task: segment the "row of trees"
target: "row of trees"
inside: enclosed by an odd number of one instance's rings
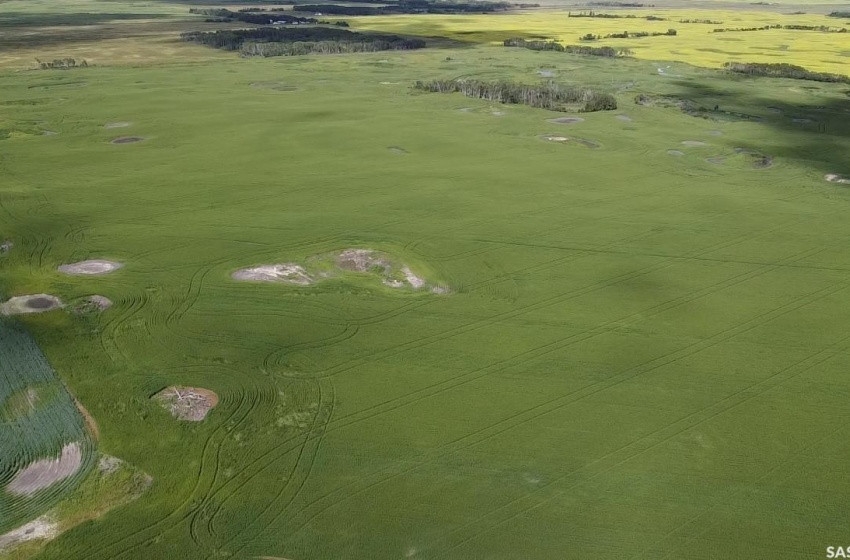
[[[849,29],[826,26],[803,25],[797,24],[782,25],[776,24],[774,25],[768,25],[760,27],[738,28],[717,28],[712,31],[716,33],[723,32],[735,32],[758,31],[777,29],[794,30],[813,31],[829,33],[847,33]]]
[[[62,59],[55,59],[51,61],[43,61],[39,59],[36,59],[40,69],[44,70],[49,69],[66,69],[88,67],[88,63],[85,59],[78,61],[73,58],[64,58]]]
[[[358,41],[309,41],[287,42],[263,42],[259,43],[253,42],[243,44],[240,50],[241,56],[259,56],[264,57],[305,55],[310,54],[339,54],[365,52],[374,52],[388,50],[405,50],[425,48],[425,41],[418,39],[403,39],[399,41],[378,40]]]
[[[489,13],[508,10],[516,6],[508,2],[496,1],[481,1],[467,2],[420,0],[400,0],[393,3],[380,6],[352,6],[336,4],[306,4],[294,6],[298,11],[321,14],[363,16],[370,15],[405,14],[417,14],[421,13],[438,14],[479,13]],[[537,6],[537,4],[523,4],[522,7],[528,7]]]
[[[665,32],[648,32],[644,31],[638,32],[630,32],[626,31],[621,33],[613,33],[605,35],[596,35],[589,33],[579,38],[582,41],[593,41],[602,39],[619,38],[636,38],[662,36],[677,36],[677,29],[669,29]]]
[[[226,9],[190,8],[189,13],[216,17],[220,21],[239,21],[256,25],[263,25],[272,24],[276,22],[283,22],[289,24],[310,24],[321,23],[313,18],[298,17],[291,15],[280,13],[276,11],[272,14],[268,13],[254,13],[257,12],[264,12],[264,10],[252,9],[244,9],[237,12]]]
[[[579,105],[578,112],[588,112],[617,109],[617,102],[613,95],[606,93],[601,93],[587,88],[563,87],[550,82],[542,85],[530,85],[505,81],[489,82],[474,80],[435,80],[428,82],[417,81],[413,86],[417,89],[430,92],[449,93],[462,93],[467,96],[507,104],[520,104],[549,110],[565,112],[573,105]]]
[[[722,25],[723,23],[722,21],[718,21],[707,19],[682,19],[678,21],[681,23],[705,24]]]
[[[408,39],[395,35],[354,32],[336,27],[270,27],[235,30],[220,30],[212,32],[193,32],[181,34],[183,40],[232,51],[239,51],[245,56],[274,56],[298,54],[308,54],[312,52],[361,52],[365,50],[409,49],[424,48],[425,42],[420,39]],[[375,44],[370,48],[355,46],[369,43]]]
[[[564,52],[574,54],[607,57],[611,58],[631,56],[634,53],[629,49],[622,48],[616,49],[610,46],[596,47],[581,45],[563,45],[555,41],[550,42],[539,40],[528,41],[521,38],[512,38],[504,41],[504,47],[516,47],[525,48],[538,51],[549,51]]]
[[[632,14],[619,14],[597,13],[591,10],[590,12],[578,12],[576,13],[568,12],[568,17],[579,18],[591,18],[614,19],[645,19],[651,21],[667,21],[667,18],[652,15],[644,16],[639,16]]]
[[[822,82],[850,84],[850,77],[844,75],[811,71],[803,67],[795,65],[783,63],[751,63],[727,62],[724,66],[727,70],[735,73],[744,74],[752,76],[760,76],[806,80]]]

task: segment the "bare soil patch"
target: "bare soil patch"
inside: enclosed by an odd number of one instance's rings
[[[723,157],[713,157],[711,158],[706,158],[706,161],[713,164],[717,165],[721,165],[725,163],[727,158]]]
[[[621,121],[626,122],[632,122],[633,119],[625,115],[616,115],[616,118]]]
[[[417,276],[407,267],[403,267],[402,271],[407,281],[414,289],[418,289],[425,286],[426,282],[425,280]]]
[[[159,402],[165,408],[170,411],[172,415],[180,420],[191,421],[202,421],[207,415],[219,402],[218,396],[212,391],[203,388],[171,386],[156,394],[153,398]]]
[[[124,128],[128,127],[132,124],[128,122],[109,122],[111,123],[105,123],[104,128],[109,129]]]
[[[711,130],[706,133],[712,136],[722,136],[723,134],[723,132],[718,130]]]
[[[584,119],[579,117],[558,117],[560,118],[555,118],[547,120],[547,122],[555,124],[577,124],[585,121]]]
[[[677,150],[667,150],[667,154],[677,157],[685,156],[684,152]]]
[[[390,272],[391,262],[388,256],[376,251],[367,249],[348,249],[343,251],[337,256],[336,261],[337,266],[343,269],[358,272],[372,272],[386,273]]]
[[[237,270],[231,275],[233,279],[244,281],[281,282],[302,285],[307,285],[312,283],[313,279],[302,266],[292,263],[281,263],[279,264],[261,265]]]
[[[826,174],[824,177],[825,180],[832,183],[845,184],[850,184],[850,178],[839,174]]]
[[[538,73],[541,77],[550,78],[555,77],[555,73],[554,71],[544,70],[539,70]]]
[[[556,135],[544,135],[540,137],[547,141],[568,144],[577,144],[590,149],[598,149],[602,145],[592,140],[576,137],[571,137]]]
[[[112,301],[104,296],[98,295],[92,295],[85,298],[78,304],[74,307],[74,311],[79,314],[83,314],[103,311],[109,308],[113,305]]]
[[[6,488],[9,493],[20,496],[27,496],[52,485],[73,475],[79,468],[82,462],[82,452],[79,444],[75,442],[64,446],[59,457],[51,459],[42,459],[34,462],[17,473]]]
[[[685,140],[687,141],[682,141],[681,144],[688,147],[702,147],[708,145],[704,142],[692,140]]]
[[[14,243],[9,240],[7,240],[0,244],[0,254],[7,253],[14,247]]]
[[[14,547],[26,541],[39,540],[50,540],[56,537],[60,532],[58,523],[49,516],[44,515],[24,525],[6,533],[0,536],[0,553],[9,548]]]
[[[409,152],[403,148],[396,146],[392,146],[387,149],[392,153],[400,155],[408,154]]]
[[[11,298],[0,306],[0,315],[12,315],[47,312],[62,307],[62,302],[56,296],[45,294],[30,295],[18,296]]]
[[[129,136],[131,137],[120,137],[116,138],[111,141],[112,144],[124,144],[135,143],[143,141],[145,139],[142,137]]]
[[[94,259],[58,266],[59,272],[70,275],[102,275],[110,273],[123,267],[122,263],[106,260]]]
[[[49,130],[45,130],[41,132],[43,136],[54,136],[58,135],[58,132]]]

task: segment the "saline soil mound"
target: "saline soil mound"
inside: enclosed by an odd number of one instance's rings
[[[12,315],[47,312],[62,307],[62,302],[57,297],[46,294],[36,294],[34,295],[28,295],[12,297],[0,306],[0,315]]]
[[[61,265],[57,268],[62,273],[70,275],[102,275],[110,273],[123,267],[122,263],[105,260],[94,259],[96,260],[87,260],[65,265]]]
[[[171,386],[156,394],[153,398],[159,402],[178,419],[188,421],[202,421],[213,407],[218,404],[218,396],[212,391],[202,388]]]
[[[233,279],[244,281],[281,282],[302,285],[312,284],[313,280],[301,266],[293,263],[279,263],[281,264],[261,265],[237,270],[231,275]]]

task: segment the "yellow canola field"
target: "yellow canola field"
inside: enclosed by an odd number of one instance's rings
[[[439,36],[470,42],[497,44],[510,37],[556,39],[564,44],[583,44],[631,49],[638,58],[662,61],[678,61],[705,67],[718,67],[729,61],[797,64],[811,70],[847,74],[850,60],[850,21],[816,14],[788,14],[752,11],[659,9],[622,11],[599,8],[596,13],[638,15],[636,19],[577,18],[568,16],[568,12],[544,10],[483,15],[408,15],[347,18],[354,28],[404,34]],[[599,35],[624,32],[664,32],[671,28],[677,31],[677,36],[610,39],[581,43],[578,38],[588,33]],[[768,25],[802,25],[849,29],[846,33],[776,29],[714,33],[714,28],[739,28],[762,27]],[[680,23],[682,19],[722,21],[721,25],[688,23]],[[648,15],[663,17],[668,21],[649,21],[643,18]]]

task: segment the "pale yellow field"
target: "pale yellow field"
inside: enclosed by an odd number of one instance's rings
[[[588,45],[631,48],[637,58],[664,61],[679,61],[706,67],[718,67],[729,61],[756,62],[780,62],[800,65],[812,70],[846,74],[850,60],[850,33],[834,33],[782,30],[712,33],[713,28],[761,27],[767,25],[823,25],[835,28],[850,27],[850,21],[812,14],[793,15],[764,12],[746,12],[726,10],[698,10],[664,9],[641,11],[623,11],[599,9],[596,12],[661,16],[670,21],[650,21],[640,19],[569,18],[567,11],[537,11],[492,15],[449,16],[443,15],[408,15],[346,18],[354,28],[410,34],[424,34],[449,37],[463,41],[497,43],[511,37],[556,39],[566,44],[579,44],[579,37],[588,33],[599,34],[627,31],[663,32],[670,28],[677,29],[678,36],[599,40]],[[683,19],[700,19],[723,21],[722,25],[679,23]]]

